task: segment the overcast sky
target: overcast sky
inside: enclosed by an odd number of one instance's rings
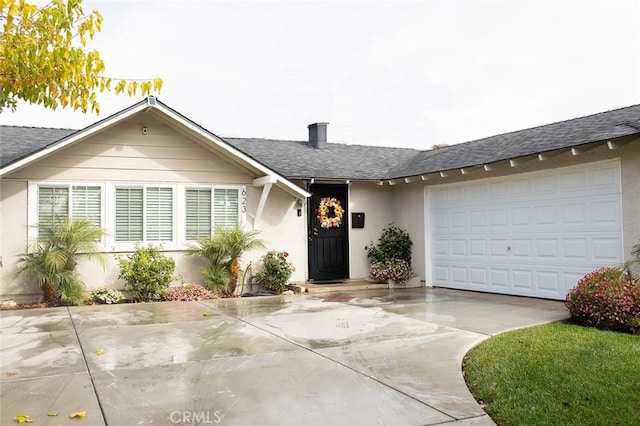
[[[90,46],[100,51],[111,77],[163,78],[165,86],[157,98],[219,136],[255,137],[306,140],[308,123],[329,121],[329,142],[418,148],[425,149],[437,143],[451,144],[640,103],[640,1],[487,1],[422,1],[229,1],[129,1],[85,1],[85,10],[98,9],[104,17],[103,29]],[[16,113],[3,112],[0,124],[74,128],[84,127],[141,99],[108,94],[101,96],[101,116],[63,111],[52,112],[22,103]]]

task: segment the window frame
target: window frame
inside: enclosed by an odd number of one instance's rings
[[[27,211],[28,233],[29,239],[33,241],[38,239],[39,207],[39,188],[64,188],[68,190],[67,211],[67,217],[73,217],[73,187],[100,187],[100,227],[105,229],[107,216],[105,202],[106,186],[104,182],[82,181],[29,181],[27,188],[27,197],[28,207]],[[103,237],[98,244],[100,249],[106,248],[107,237]]]
[[[200,190],[206,189],[211,191],[211,229],[213,234],[215,227],[215,189],[232,189],[238,191],[238,224],[243,227],[246,222],[247,208],[247,187],[243,184],[172,183],[154,182],[115,182],[93,181],[28,181],[27,192],[27,218],[29,226],[28,231],[28,237],[32,241],[38,238],[37,228],[39,208],[38,191],[40,187],[66,187],[69,191],[69,211],[72,207],[72,186],[91,186],[100,187],[100,203],[101,226],[107,233],[100,242],[99,249],[105,252],[119,252],[134,251],[137,243],[161,245],[164,251],[184,251],[196,241],[186,239],[186,191],[190,189]],[[130,241],[117,242],[115,238],[116,222],[115,208],[116,188],[146,188],[149,187],[172,188],[172,240],[164,242],[158,241],[146,241],[145,229],[143,233],[143,241],[138,242]],[[146,223],[146,190],[143,190],[143,224]]]

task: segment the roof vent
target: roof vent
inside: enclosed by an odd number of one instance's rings
[[[315,149],[324,150],[327,146],[327,130],[328,122],[322,122],[308,125],[309,133],[309,142]]]

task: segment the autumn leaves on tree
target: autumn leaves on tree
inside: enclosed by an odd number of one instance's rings
[[[0,112],[6,108],[15,109],[19,100],[42,105],[47,108],[55,109],[60,106],[64,108],[99,113],[98,93],[114,90],[116,94],[125,93],[131,96],[139,93],[144,96],[160,91],[163,83],[159,78],[152,80],[113,79],[104,74],[105,65],[98,51],[88,49],[87,44],[101,28],[103,18],[97,10],[85,15],[81,0],[54,0],[41,7],[19,0],[0,0],[0,25],[2,29],[0,36]]]

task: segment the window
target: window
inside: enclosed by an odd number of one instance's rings
[[[115,193],[115,239],[117,242],[124,241],[143,241],[143,188],[116,188]]]
[[[233,227],[242,221],[246,203],[244,186],[219,186],[196,184],[165,184],[94,182],[71,183],[59,182],[29,182],[29,201],[28,221],[32,224],[51,224],[59,217],[88,218],[107,231],[102,246],[124,250],[132,249],[132,244],[149,242],[162,243],[165,249],[182,251],[189,242],[212,235],[215,226]],[[38,228],[33,227],[28,231],[31,238],[38,238]]]
[[[186,202],[186,240],[196,240],[201,237],[206,237],[211,236],[211,227],[212,223],[211,216],[211,189],[187,189],[185,194]]]
[[[185,239],[191,241],[203,237],[211,236],[212,232],[212,225],[223,227],[234,227],[239,221],[239,209],[240,191],[236,188],[205,188],[201,189],[187,189],[185,193],[186,214]]]
[[[58,186],[42,186],[38,187],[38,208],[37,221],[39,225],[52,225],[56,219],[70,217],[76,219],[91,219],[97,226],[102,226],[102,188],[99,186],[94,186],[80,185],[76,186],[70,185]]]
[[[239,217],[239,193],[238,189],[214,189],[214,225],[222,227],[233,227],[238,223]]]
[[[169,187],[145,187],[141,188],[115,188],[115,238],[117,242],[154,241],[173,241],[173,189]]]

